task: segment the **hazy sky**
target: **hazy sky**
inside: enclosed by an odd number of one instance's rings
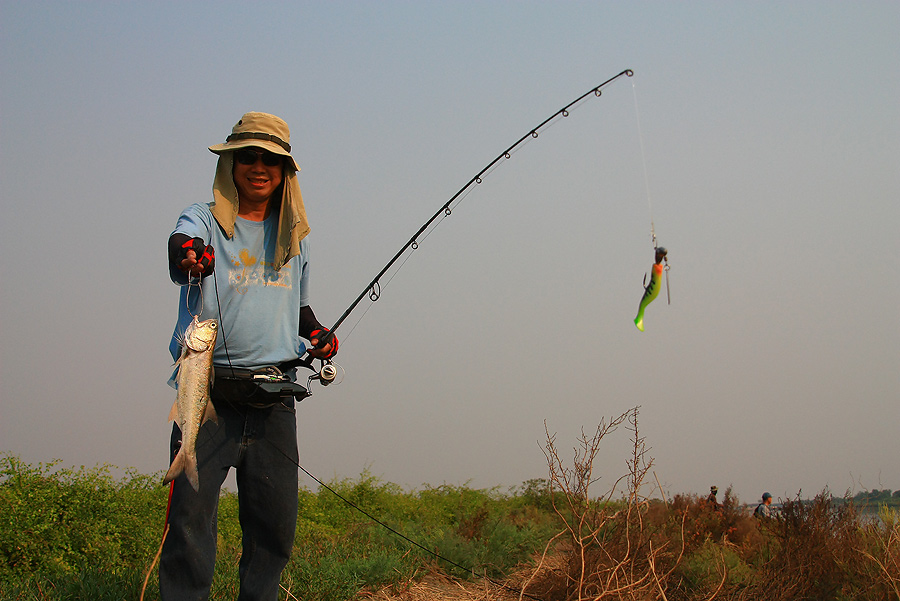
[[[339,330],[344,383],[315,391],[297,407],[301,464],[322,479],[357,477],[363,470],[409,488],[446,483],[504,487],[547,476],[544,423],[568,458],[580,432],[640,404],[640,427],[667,495],[732,486],[745,503],[770,490],[776,497],[900,487],[900,338],[897,230],[900,214],[900,2],[334,2],[239,3],[14,2],[0,1],[0,241],[2,245],[0,450],[32,463],[61,459],[64,466],[112,464],[155,474],[167,465],[170,357],[166,348],[175,322],[178,290],[167,278],[165,243],[183,207],[210,198],[216,157],[208,152],[249,109],[274,113],[288,121],[312,229],[312,305],[323,322],[332,323],[424,221],[494,157],[556,110],[624,69],[633,69],[505,161],[420,245],[371,307],[367,300]],[[643,334],[632,323],[652,259],[650,207],[660,243],[670,249],[671,306],[661,297],[647,310]],[[598,495],[627,470],[629,434],[623,429],[600,447]]]

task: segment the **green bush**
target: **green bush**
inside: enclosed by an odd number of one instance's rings
[[[298,490],[299,512],[294,552],[282,578],[282,586],[298,599],[341,600],[355,596],[361,589],[405,584],[437,567],[464,578],[474,573],[503,574],[541,548],[555,526],[549,514],[537,510],[520,495],[446,485],[409,492],[364,472],[359,478],[334,481],[318,491]],[[113,600],[139,598],[146,573],[159,549],[169,488],[161,484],[162,474],[144,475],[129,470],[119,480],[112,477],[113,466],[62,468],[59,461],[31,466],[12,456],[0,456],[0,599],[42,600],[72,599]],[[211,598],[235,598],[239,587],[237,569],[242,547],[237,494],[224,490],[219,501],[217,559]],[[145,600],[159,599],[156,571],[149,578]],[[435,551],[465,568],[461,571],[435,558]]]
[[[728,588],[741,587],[751,584],[753,580],[754,571],[739,555],[733,547],[707,541],[704,545],[686,557],[679,569],[679,573],[684,579],[685,588],[698,591],[709,590],[715,590],[724,580],[724,586]]]
[[[33,574],[64,575],[94,569],[116,574],[153,556],[162,535],[167,490],[158,484],[162,479],[130,472],[124,480],[115,481],[110,473],[110,466],[76,470],[58,468],[59,462],[29,466],[14,457],[0,457],[0,582]]]

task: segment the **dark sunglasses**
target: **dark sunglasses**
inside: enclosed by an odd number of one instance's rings
[[[283,164],[283,160],[281,156],[267,151],[262,151],[247,149],[242,149],[234,151],[234,157],[237,163],[244,165],[254,165],[258,159],[261,159],[264,165],[270,167],[278,166]]]

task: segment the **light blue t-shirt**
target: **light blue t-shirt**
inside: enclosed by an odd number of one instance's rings
[[[309,305],[308,288],[309,272],[308,268],[309,248],[307,238],[300,242],[300,252],[276,272],[273,264],[279,212],[274,211],[266,221],[256,222],[237,217],[232,240],[226,237],[212,215],[208,204],[199,203],[190,206],[182,213],[173,232],[201,238],[215,249],[215,263],[213,275],[202,279],[202,294],[194,278],[190,287],[186,275],[170,264],[170,278],[181,287],[177,324],[169,347],[174,360],[180,355],[180,337],[202,304],[201,320],[214,318],[219,320],[220,328],[213,359],[215,365],[240,367],[257,368],[278,364],[301,356],[306,348],[298,335],[300,306]]]

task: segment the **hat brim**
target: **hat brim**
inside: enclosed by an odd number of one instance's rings
[[[220,155],[223,153],[251,147],[263,149],[279,155],[287,157],[290,161],[290,163],[297,172],[301,169],[292,156],[279,145],[273,142],[267,140],[253,139],[246,139],[244,140],[237,140],[211,146],[207,148],[215,154]]]

